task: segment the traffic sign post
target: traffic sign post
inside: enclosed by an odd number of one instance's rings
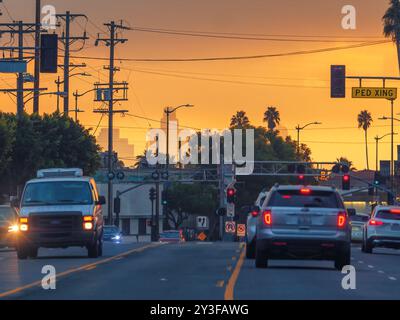
[[[353,87],[352,90],[352,98],[383,99],[393,100],[397,99],[397,88],[375,87]]]
[[[230,234],[235,234],[236,232],[236,223],[233,221],[229,221],[225,222],[225,233]]]
[[[235,204],[233,203],[228,203],[227,206],[227,217],[229,218],[233,218],[235,215]]]
[[[237,227],[237,236],[240,237],[245,237],[246,235],[246,225],[244,224],[238,224]]]
[[[198,216],[196,219],[197,228],[203,230],[208,230],[209,228],[209,218],[206,216]]]

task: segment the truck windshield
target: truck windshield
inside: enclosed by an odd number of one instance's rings
[[[93,202],[91,191],[88,183],[80,181],[52,181],[48,182],[31,183],[27,185],[22,201],[22,206],[58,205],[85,204],[92,204]]]
[[[274,193],[269,201],[268,206],[273,207],[304,207],[331,208],[343,208],[343,206],[335,193],[330,191],[311,191],[307,194],[303,194],[298,190],[281,190]]]

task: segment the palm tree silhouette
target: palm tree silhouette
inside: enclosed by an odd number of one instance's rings
[[[361,111],[358,115],[357,122],[358,120],[358,128],[362,128],[364,130],[365,134],[366,158],[367,168],[369,171],[369,166],[368,147],[368,136],[367,132],[373,121],[371,114],[366,110],[363,111]]]
[[[269,131],[271,131],[272,132],[280,122],[280,116],[279,112],[276,108],[276,107],[271,106],[269,107],[268,107],[264,114],[264,118],[263,121],[267,123]]]
[[[241,110],[242,111],[237,111],[235,115],[233,115],[231,119],[230,126],[232,128],[236,128],[241,129],[249,127],[250,123],[249,119],[247,116],[245,111]]]
[[[398,60],[399,70],[400,72],[400,0],[390,0],[390,5],[383,17],[384,30],[383,32],[386,38],[391,38],[395,45],[396,43]]]

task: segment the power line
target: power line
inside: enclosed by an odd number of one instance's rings
[[[291,56],[304,55],[319,53],[331,52],[341,50],[353,49],[360,48],[385,44],[392,42],[391,40],[381,40],[383,41],[368,42],[359,44],[318,49],[310,50],[298,51],[282,53],[268,54],[241,56],[219,57],[193,58],[172,58],[168,59],[144,58],[116,58],[115,60],[121,61],[134,62],[189,62],[212,61],[222,61],[243,60],[260,59]],[[94,60],[105,61],[108,59],[103,57],[83,56],[71,56],[74,58],[88,60]]]
[[[165,73],[148,71],[137,69],[135,69],[136,72],[164,76],[180,78],[193,80],[210,81],[216,82],[236,84],[251,85],[263,86],[274,87],[278,87],[301,88],[324,89],[330,88],[327,86],[311,86],[301,85],[279,84],[268,83],[254,82],[249,82],[233,80],[214,79],[212,78],[197,77],[181,75],[174,73]]]
[[[323,43],[332,42],[336,43],[340,42],[345,43],[358,43],[366,41],[364,40],[344,40],[320,39],[311,39],[289,38],[282,38],[274,37],[276,38],[256,37],[251,37],[232,35],[226,35],[207,33],[197,33],[181,31],[177,31],[157,29],[145,28],[136,27],[132,29],[135,31],[160,34],[173,35],[196,37],[213,38],[220,39],[239,40],[262,41],[287,42],[302,42]]]
[[[242,33],[226,32],[204,31],[170,29],[164,28],[154,28],[141,26],[133,27],[133,29],[139,28],[137,29],[156,30],[164,31],[181,32],[188,33],[205,34],[228,35],[245,36],[268,37],[282,37],[305,38],[332,38],[355,39],[367,38],[378,39],[382,39],[381,35],[372,36],[370,35],[364,35],[360,36],[350,35],[341,36],[331,35],[310,35],[288,34],[271,34],[249,33]]]

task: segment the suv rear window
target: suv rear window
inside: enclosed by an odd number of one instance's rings
[[[308,193],[303,193],[299,190],[280,190],[274,192],[268,202],[268,207],[307,207],[314,208],[312,207],[321,208],[339,208],[343,209],[344,207],[342,202],[336,193],[332,191],[314,191],[312,190]]]
[[[400,220],[400,214],[398,213],[393,213],[388,210],[380,210],[382,211],[378,211],[375,217],[377,218],[391,220]]]

